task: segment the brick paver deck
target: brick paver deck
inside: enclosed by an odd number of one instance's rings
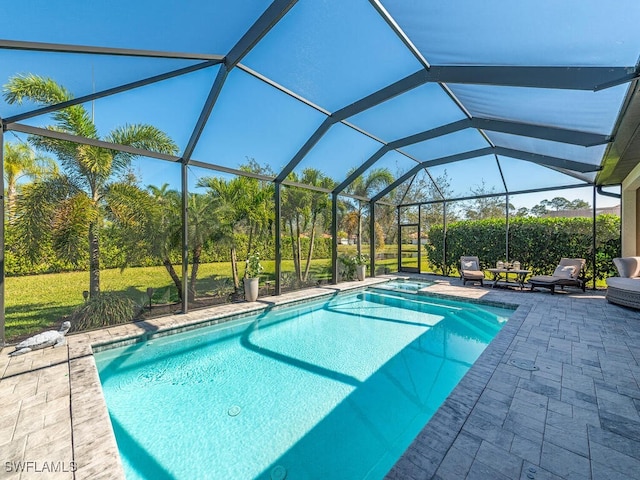
[[[391,479],[409,479],[640,479],[640,312],[608,304],[601,293],[570,289],[559,293],[504,290],[461,285],[458,280],[432,277],[437,283],[428,289],[431,293],[519,305],[516,312],[387,476]],[[42,350],[17,357],[7,357],[10,347],[0,351],[0,479],[122,479],[123,473],[92,354],[92,346],[113,342],[128,342],[169,329],[192,328],[206,320],[215,324],[221,316],[263,308],[266,303],[278,303],[319,295],[338,289],[363,286],[360,282],[261,299],[265,303],[229,305],[71,336],[66,347]]]

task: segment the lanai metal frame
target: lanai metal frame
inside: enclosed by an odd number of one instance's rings
[[[4,132],[13,131],[91,145],[181,164],[182,204],[182,277],[186,280],[188,265],[188,167],[193,166],[234,175],[247,176],[275,183],[276,294],[281,293],[281,189],[283,185],[309,189],[330,195],[332,200],[332,283],[337,282],[337,206],[339,196],[350,196],[370,204],[371,259],[374,263],[374,223],[376,204],[385,202],[384,196],[422,172],[429,174],[430,167],[488,155],[494,156],[506,191],[484,196],[506,196],[508,202],[509,195],[594,185],[594,212],[595,208],[595,182],[583,174],[597,172],[601,167],[592,163],[534,153],[495,145],[485,132],[497,132],[587,147],[610,144],[616,136],[584,131],[473,116],[448,87],[448,83],[598,91],[631,82],[626,104],[636,88],[640,72],[637,66],[489,66],[431,65],[378,0],[369,0],[371,5],[404,44],[423,68],[332,113],[241,63],[243,59],[296,4],[297,0],[274,0],[226,55],[163,51],[4,40],[0,40],[0,49],[63,53],[177,59],[199,61],[193,65],[100,91],[68,101],[0,119],[0,161],[2,157]],[[325,115],[325,119],[279,173],[273,177],[249,172],[201,161],[193,157],[196,147],[230,72],[237,68]],[[71,106],[81,104],[212,67],[219,69],[182,155],[177,157],[30,126],[20,122]],[[464,119],[392,141],[386,142],[350,122],[350,118],[427,83],[438,84],[464,115]],[[333,125],[342,124],[378,142],[381,147],[332,190],[292,182],[287,178]],[[509,192],[500,166],[501,156],[523,160],[551,168],[583,183]],[[386,188],[369,198],[355,197],[347,192],[350,185],[389,152],[395,152],[411,160],[415,165]],[[487,142],[487,147],[427,160],[418,159],[401,149],[405,147],[467,129],[477,130]],[[4,343],[4,225],[0,229],[0,344]],[[455,200],[466,200],[480,197],[446,198],[441,197],[446,223],[446,203]],[[183,281],[183,298],[187,298],[187,282]],[[183,312],[187,313],[188,307],[186,300],[183,304]]]

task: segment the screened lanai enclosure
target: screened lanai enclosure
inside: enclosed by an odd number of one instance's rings
[[[606,7],[594,0],[500,2],[375,0],[196,1],[179,4],[158,1],[114,2],[22,2],[4,16],[0,38],[0,64],[4,207],[2,309],[9,298],[4,277],[43,274],[35,293],[67,287],[45,273],[83,271],[82,286],[74,294],[78,304],[100,291],[122,291],[137,295],[141,304],[179,303],[184,313],[206,295],[213,297],[240,285],[246,257],[257,252],[265,269],[261,284],[267,294],[345,279],[355,257],[368,263],[371,275],[397,271],[451,273],[446,228],[456,220],[488,218],[477,212],[488,207],[501,233],[500,257],[511,259],[509,226],[544,198],[574,195],[586,198],[589,263],[596,274],[597,212],[610,200],[619,202],[621,182],[638,163],[633,145],[638,121],[639,2],[627,0]],[[11,162],[19,149],[32,166],[15,169]],[[117,272],[136,271],[127,285],[116,280]],[[162,272],[164,280],[155,284],[146,268]]]

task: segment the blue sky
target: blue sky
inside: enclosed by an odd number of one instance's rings
[[[633,66],[640,55],[640,41],[634,33],[640,14],[640,2],[625,0],[606,10],[608,29],[601,26],[601,3],[593,0],[490,2],[481,6],[471,1],[415,2],[384,0],[385,5],[429,62],[441,64]],[[301,0],[244,59],[242,63],[329,111],[334,111],[422,68],[366,0]],[[263,0],[189,2],[177,9],[158,1],[65,2],[64,10],[53,2],[27,0],[11,8],[13,13],[0,19],[0,37],[5,39],[160,50],[225,54],[270,3]],[[251,157],[277,171],[286,165],[326,116],[240,70],[232,70],[194,153],[194,159],[235,168]],[[473,115],[569,127],[609,134],[628,86],[624,85],[594,93],[503,87],[452,85],[450,90],[463,101]],[[184,149],[218,68],[213,67],[191,74],[95,101],[96,123],[102,134],[123,123],[152,123],[169,134]],[[72,55],[0,50],[0,81],[3,85],[12,74],[29,72],[53,78],[78,96],[194,64],[194,61],[85,55]],[[427,84],[349,119],[355,125],[388,142],[465,117],[438,84]],[[298,172],[310,165],[339,180],[378,149],[381,144],[338,123],[294,170]],[[446,170],[460,195],[482,183],[502,189],[494,160],[480,159],[433,168],[434,176]],[[422,161],[488,145],[475,130],[470,130],[404,148],[407,153]],[[596,164],[603,147],[575,147],[496,134],[492,141]],[[555,172],[521,161],[505,160],[504,174],[511,190],[560,183]],[[178,166],[142,159],[137,167],[146,182],[179,185]],[[400,173],[414,165],[413,160],[393,152],[377,163]],[[0,116],[6,117],[31,107],[8,106],[0,100]],[[48,124],[48,118],[34,118],[24,123],[41,126]],[[193,177],[217,174],[191,167]],[[573,191],[563,190],[560,195],[571,198]],[[541,199],[556,195],[552,192],[539,195]],[[605,197],[602,204],[616,201]]]

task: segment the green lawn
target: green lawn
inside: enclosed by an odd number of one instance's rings
[[[88,289],[89,277],[88,272],[66,272],[62,273],[6,278],[5,285],[6,333],[8,339],[44,329],[57,323],[62,316],[71,312],[73,308],[83,302],[83,291]],[[122,292],[139,303],[144,298],[148,287],[158,288],[167,287],[171,282],[164,267],[127,268],[122,272],[118,269],[102,270],[101,275],[101,287],[103,291],[113,291]]]
[[[83,302],[83,291],[88,290],[89,278],[88,272],[65,272],[61,273],[6,278],[5,285],[6,333],[8,341],[49,328],[57,327],[62,316],[67,315],[77,306]],[[140,305],[147,304],[148,300],[146,292],[148,287],[154,288],[153,303],[159,304],[177,301],[177,292],[164,266],[120,269],[106,269],[101,271],[101,290],[120,293],[130,298]],[[231,279],[230,262],[201,264],[198,275],[197,290],[199,295],[214,295],[230,291]],[[330,278],[330,258],[312,261],[311,274],[315,281],[327,282]],[[274,280],[275,261],[265,260],[261,262],[265,269],[261,281]],[[294,272],[293,260],[283,260],[282,265],[283,273]],[[379,269],[386,265],[394,268],[396,260],[392,258],[376,262]],[[355,254],[355,246],[341,246],[339,253]],[[244,272],[244,264],[239,263],[239,274],[242,278]],[[181,265],[176,265],[176,272],[181,275]],[[369,250],[367,244],[363,249]]]
[[[83,302],[83,291],[88,289],[89,277],[88,272],[65,272],[61,273],[6,278],[5,286],[6,312],[6,335],[9,340],[56,325],[62,316],[70,313],[75,307]],[[177,291],[164,267],[140,267],[123,269],[106,269],[101,271],[101,290],[122,293],[139,304],[145,304],[149,301],[146,292],[148,286],[156,289],[153,299],[154,303],[164,303],[177,300]],[[199,294],[210,295],[221,289],[220,284],[226,279],[227,285],[231,285],[231,275],[230,262],[202,264],[198,272],[197,290]],[[316,280],[328,280],[330,276],[330,259],[313,260],[311,272]],[[275,261],[262,261],[265,271],[262,277],[263,281],[274,278]],[[282,272],[294,272],[293,261],[284,260],[282,264]],[[244,275],[244,264],[239,266],[239,276]],[[181,266],[175,266],[180,276]]]

